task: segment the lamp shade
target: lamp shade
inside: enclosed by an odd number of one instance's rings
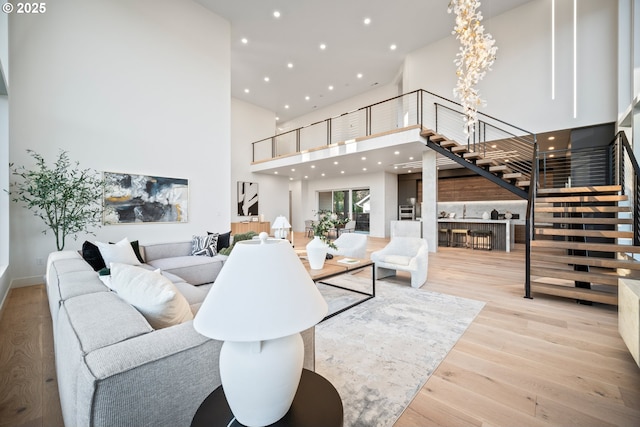
[[[282,337],[302,331],[318,323],[327,314],[328,306],[289,242],[276,239],[267,239],[267,233],[261,233],[259,240],[249,240],[237,242],[194,319],[194,328],[203,335],[219,340],[244,342],[268,340]]]
[[[291,224],[290,224],[285,216],[279,215],[281,216],[276,217],[271,227],[273,229],[280,229],[291,228]]]

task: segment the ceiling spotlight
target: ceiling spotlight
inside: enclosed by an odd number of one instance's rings
[[[369,25],[371,23],[371,19],[367,17],[363,19],[363,21],[365,25]]]
[[[247,88],[245,88],[244,91],[245,93],[249,93],[251,91]]]
[[[377,164],[380,165],[383,163],[380,161],[378,161]]]
[[[395,151],[394,153],[395,155],[399,155],[401,153],[399,151]]]
[[[360,160],[366,160],[366,157],[364,156],[360,158],[362,159]]]
[[[276,10],[276,11],[273,12],[273,16],[276,18],[280,18],[281,14],[280,12]]]
[[[309,96],[305,96],[305,100],[308,101],[310,100],[310,97]]]
[[[311,165],[311,167],[312,169],[316,167],[315,165]]]
[[[269,82],[270,80],[271,79],[267,76],[265,76],[264,79],[265,82]]]
[[[321,176],[324,177],[325,175],[325,173],[322,173]]]
[[[394,169],[398,169],[398,168],[397,164],[395,167],[394,165]]]
[[[397,46],[395,44],[391,44],[390,46],[390,50],[392,50],[392,51],[397,49]]]
[[[412,170],[408,170],[408,173],[412,173]]]
[[[308,176],[306,175],[303,177],[306,179],[308,179]]]
[[[294,172],[295,172],[295,168],[292,168],[291,171]]]
[[[550,146],[549,149],[549,150],[553,150],[556,148],[554,146]]]
[[[549,140],[552,141],[550,140],[555,140],[555,136],[552,136],[548,137],[548,141]]]
[[[284,106],[285,109],[289,109],[289,105],[288,104]]]
[[[358,79],[360,79],[364,76],[363,75],[362,73],[358,73],[357,76]]]
[[[329,85],[328,88],[328,90],[332,91],[334,88],[334,86],[333,85]]]
[[[495,144],[491,145],[491,148],[497,148],[497,146],[498,145]]]
[[[319,46],[321,50],[325,50],[327,46],[325,45],[327,44],[321,43],[323,44],[319,44],[321,45]]]
[[[278,174],[278,171],[275,171],[274,174]]]
[[[242,38],[241,41],[243,44],[247,44],[248,43],[248,39],[246,38]]]
[[[367,168],[365,167],[361,170],[366,171],[367,171]]]
[[[280,120],[280,119],[277,115],[275,118],[276,121]]]
[[[294,65],[293,64],[293,63],[289,62],[287,65],[287,67],[291,69],[291,67],[292,69]]]
[[[333,163],[334,165],[338,165],[340,163],[338,161],[334,161]]]
[[[556,156],[554,154],[550,154],[549,157],[552,158]]]
[[[412,157],[409,157],[409,160],[414,160],[414,157],[410,156]]]
[[[339,173],[343,174],[346,172],[342,171]]]

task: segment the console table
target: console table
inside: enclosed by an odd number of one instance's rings
[[[244,222],[231,222],[231,234],[241,234],[253,231],[259,234],[261,232],[266,232],[271,235],[271,231],[270,222],[266,221],[267,222],[251,221]]]
[[[341,427],[343,423],[343,410],[342,401],[335,387],[327,380],[315,372],[303,369],[302,375],[299,386],[290,409],[284,417],[270,426],[313,427]],[[218,426],[239,427],[243,426],[234,417],[228,405],[222,386],[218,386],[203,402],[198,409],[191,423],[191,427],[205,427]]]

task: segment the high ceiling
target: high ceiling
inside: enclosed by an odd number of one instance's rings
[[[231,86],[232,96],[275,112],[281,123],[367,91],[376,86],[390,84],[399,77],[405,56],[410,52],[450,35],[454,24],[454,16],[447,12],[449,0],[311,0],[194,0],[231,22]],[[531,0],[483,0],[480,8],[485,20]],[[452,52],[449,60],[453,61],[456,52]],[[276,10],[280,13],[280,17],[273,17]],[[327,45],[323,51],[320,47],[321,43]],[[369,24],[364,23],[365,18],[371,19]]]

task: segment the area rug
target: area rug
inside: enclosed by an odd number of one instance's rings
[[[316,372],[324,376],[336,387],[343,401],[345,427],[391,427],[483,307],[483,302],[446,295],[387,281],[376,281],[376,297],[320,323],[316,328]],[[320,290],[328,301],[331,311],[335,311],[337,298],[341,304],[350,297],[337,291],[333,288],[319,285]],[[337,279],[340,285],[357,288],[370,288],[371,279],[345,275]]]

